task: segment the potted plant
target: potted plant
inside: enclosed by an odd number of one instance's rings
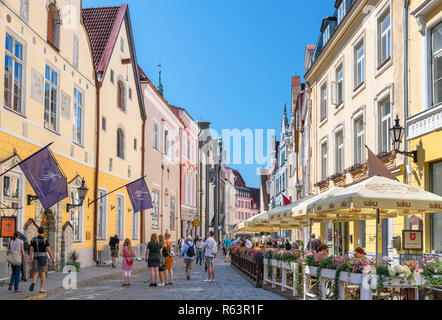
[[[79,253],[75,250],[73,250],[70,255],[70,260],[72,261],[67,262],[67,265],[71,265],[75,268],[76,272],[79,272],[81,269],[80,262],[78,261],[79,259]]]

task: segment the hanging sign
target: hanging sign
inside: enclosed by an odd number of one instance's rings
[[[0,237],[5,238],[12,238],[16,229],[16,217],[1,217],[0,220],[0,233],[1,233]]]
[[[423,232],[420,230],[403,230],[402,232],[403,244],[402,249],[405,250],[423,250]]]
[[[199,227],[200,225],[200,220],[197,219],[193,221],[192,224],[194,227]]]

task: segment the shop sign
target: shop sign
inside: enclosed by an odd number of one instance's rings
[[[403,250],[422,250],[423,248],[423,232],[420,230],[403,230],[402,232],[403,244]]]
[[[0,236],[3,238],[12,238],[16,229],[16,224],[17,218],[15,217],[1,217],[0,220],[0,230],[1,235]]]

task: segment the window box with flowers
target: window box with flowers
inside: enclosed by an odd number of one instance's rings
[[[329,177],[330,181],[331,179],[335,185],[341,186],[345,184],[346,176],[345,172],[339,172]]]
[[[393,152],[391,151],[389,152],[382,152],[378,154],[377,155],[377,156],[383,163],[386,167],[393,166],[394,164],[394,159]]]

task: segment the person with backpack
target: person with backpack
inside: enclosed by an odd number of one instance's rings
[[[195,256],[195,246],[193,242],[192,241],[192,237],[188,235],[187,240],[183,245],[182,250],[182,252],[184,257],[184,261],[186,266],[186,280],[190,280],[192,269],[193,260]]]
[[[116,268],[116,264],[119,253],[119,245],[120,239],[119,234],[115,234],[115,236],[110,238],[109,244],[111,252],[112,262],[112,268]]]
[[[7,254],[7,258],[10,265],[11,265],[12,271],[8,289],[11,291],[14,285],[15,293],[20,293],[21,291],[19,289],[20,273],[21,267],[26,256],[24,250],[23,242],[20,238],[20,232],[16,231],[13,236],[13,239],[9,243]]]
[[[165,235],[167,256],[165,258],[165,284],[168,285],[173,285],[173,264],[175,253],[172,241],[170,241],[171,234],[167,233]]]
[[[45,282],[46,278],[46,274],[48,267],[48,258],[47,253],[55,266],[56,262],[48,241],[44,236],[45,229],[42,227],[38,227],[38,236],[33,238],[32,239],[30,245],[29,259],[28,263],[32,265],[32,269],[33,281],[29,289],[32,293],[33,292],[39,273],[41,278],[40,289],[39,293],[47,293],[44,289]]]
[[[207,234],[207,239],[204,244],[205,252],[205,260],[208,273],[208,279],[203,281],[210,281],[214,282],[215,280],[215,272],[213,264],[213,259],[216,255],[217,251],[217,245],[215,240],[213,239],[214,233],[213,231],[209,231],[208,236]]]
[[[131,243],[131,240],[128,238],[126,238],[123,245],[123,249],[121,251],[120,256],[123,257],[122,269],[124,273],[124,282],[122,286],[124,287],[126,286],[130,286],[130,282],[131,274],[133,267],[134,259],[132,258],[136,256],[136,255]]]

